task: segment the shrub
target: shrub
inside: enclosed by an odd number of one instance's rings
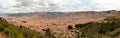
[[[113,31],[118,28],[120,28],[120,18],[116,17],[111,17],[107,18],[104,20],[108,22],[102,22],[100,25],[100,29],[99,33],[105,34],[107,32]]]
[[[71,29],[72,29],[74,28],[70,25],[66,28]]]
[[[76,23],[75,28],[81,28],[87,26],[83,24],[77,24]]]
[[[55,36],[51,33],[52,31],[51,32],[50,28],[46,28],[48,29],[43,29],[43,32],[44,30],[46,35],[43,37],[48,38],[55,38]]]
[[[22,21],[23,23],[27,23],[27,21]]]
[[[113,31],[106,33],[106,35],[114,37],[114,36],[118,36],[120,33],[120,28],[116,29],[115,31]]]

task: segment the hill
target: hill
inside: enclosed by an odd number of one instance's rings
[[[103,21],[99,22],[90,22],[83,24],[76,24],[74,29],[71,30],[76,30],[72,32],[75,32],[77,37],[75,38],[120,38],[120,16],[115,17],[117,16],[114,16],[110,17],[106,17]]]
[[[33,30],[31,30],[22,26],[16,26],[7,22],[6,20],[0,17],[0,34],[2,34],[3,37],[3,35],[4,33],[5,36],[4,37],[9,38],[53,38],[53,36],[51,35],[44,35],[37,32]],[[4,38],[2,37],[0,37],[2,38]],[[48,29],[48,31],[49,31],[49,30]]]
[[[21,13],[13,14],[9,14],[5,17],[3,18],[6,18],[8,22],[13,24],[17,26],[22,26],[26,28],[28,28],[32,30],[34,30],[40,33],[45,33],[45,31],[44,30],[49,28],[50,29],[52,34],[58,36],[66,37],[67,38],[71,37],[71,38],[75,37],[75,33],[74,33],[70,31],[69,31],[67,27],[69,26],[72,27],[70,26],[75,26],[75,24],[84,24],[90,22],[96,21],[100,21],[104,19],[106,18],[104,17],[115,16],[119,16],[120,15],[120,11],[110,10],[112,11],[100,11],[98,12],[94,11],[90,11],[76,12],[42,12],[28,13]]]

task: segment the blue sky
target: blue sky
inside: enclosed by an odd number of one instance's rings
[[[53,11],[51,12],[58,11],[96,11],[111,10],[120,10],[120,2],[119,4],[120,0],[0,0],[0,12],[8,12],[6,13],[13,12],[11,13],[16,12],[14,13],[19,12],[34,12],[38,11],[36,12],[40,11],[38,12],[45,11],[49,12]]]

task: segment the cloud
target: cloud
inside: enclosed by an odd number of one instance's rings
[[[66,9],[70,9],[73,8],[68,6],[71,5],[75,3],[81,3],[81,1],[79,0],[0,0],[1,1],[0,8],[1,6],[1,10],[8,10],[5,12],[28,12],[41,11],[52,11],[50,12],[55,11],[60,11],[62,8],[62,10],[66,10],[67,11]]]
[[[101,10],[120,10],[120,0],[92,0],[91,3],[96,5],[97,6],[104,9]]]
[[[0,12],[10,12],[14,13],[21,12],[44,12],[42,11],[47,12],[62,11],[91,11],[96,10],[94,11],[103,10],[119,10],[120,8],[120,3],[119,2],[120,0],[0,0]]]

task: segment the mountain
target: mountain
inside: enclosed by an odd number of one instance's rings
[[[66,38],[71,36],[72,38],[75,37],[74,33],[68,30],[67,26],[68,28],[69,25],[74,26],[76,25],[74,24],[82,24],[95,21],[100,21],[104,19],[105,17],[114,16],[119,16],[120,15],[120,11],[111,10],[109,11],[96,11],[98,12],[94,11],[89,11],[75,12],[42,12],[28,13],[20,13],[12,14],[8,14],[3,18],[7,18],[6,19],[8,22],[13,24],[17,26],[23,26],[32,30],[34,30],[40,33],[45,33],[44,30],[45,29],[49,28],[50,29],[52,34],[58,36],[66,36]]]

